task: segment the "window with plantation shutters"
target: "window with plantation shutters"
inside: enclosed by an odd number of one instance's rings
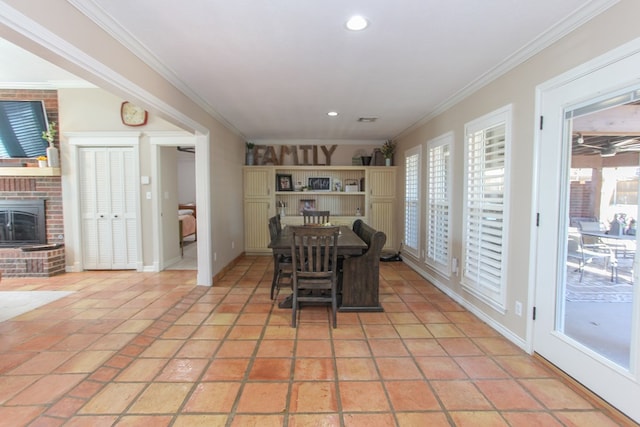
[[[405,222],[404,245],[403,250],[411,254],[416,257],[419,257],[420,249],[420,177],[421,153],[421,147],[418,146],[405,152]]]
[[[450,207],[450,150],[453,140],[453,134],[449,133],[427,143],[428,156],[427,163],[427,192],[426,196],[427,204],[426,229],[426,250],[425,259],[426,263],[446,276],[450,275]]]
[[[470,123],[465,126],[466,143],[465,148],[465,201],[463,249],[464,249],[462,283],[465,288],[495,308],[504,309],[505,299],[506,257],[507,253],[506,242],[508,218],[508,171],[511,110],[509,106]]]
[[[35,157],[46,154],[47,143],[42,137],[42,132],[47,129],[46,120],[46,115],[42,101],[13,101],[8,100],[0,102],[0,157],[7,157],[22,158]]]

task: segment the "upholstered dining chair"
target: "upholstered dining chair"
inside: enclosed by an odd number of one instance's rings
[[[272,300],[276,298],[282,284],[290,286],[292,281],[292,258],[289,256],[273,254],[274,266],[274,272],[271,289],[270,296]],[[269,219],[269,232],[271,241],[274,241],[282,230],[278,215]]]
[[[293,290],[292,299],[292,327],[296,327],[298,311],[301,302],[330,303],[331,307],[333,329],[337,327],[337,288],[338,284],[337,275],[338,266],[337,251],[339,232],[339,227],[335,226],[317,227],[297,226],[292,229],[291,253],[292,257],[292,286]]]
[[[305,225],[310,224],[324,224],[329,222],[330,215],[330,211],[324,210],[303,210],[303,221]]]

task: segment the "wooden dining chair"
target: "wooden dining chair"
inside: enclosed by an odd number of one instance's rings
[[[289,256],[273,254],[274,270],[270,295],[272,300],[277,297],[282,284],[291,286],[292,280],[292,258]],[[274,241],[282,231],[278,215],[269,219],[269,232],[271,241]]]
[[[330,215],[330,211],[324,210],[323,211],[317,210],[303,210],[303,221],[305,225],[312,224],[324,224],[329,222]]]
[[[330,303],[331,307],[333,329],[337,327],[337,288],[338,284],[337,275],[338,266],[337,251],[339,227],[335,226],[329,227],[311,227],[300,226],[293,227],[291,249],[293,273],[292,278],[292,327],[296,327],[298,309],[301,302],[324,303]]]

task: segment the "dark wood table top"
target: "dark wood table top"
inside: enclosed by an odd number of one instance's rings
[[[367,248],[367,244],[354,233],[352,229],[347,226],[340,226],[340,234],[338,240],[338,255],[361,255]],[[270,243],[268,247],[272,249],[275,254],[287,254],[291,252],[292,226],[286,226],[283,229],[281,234],[274,241]]]

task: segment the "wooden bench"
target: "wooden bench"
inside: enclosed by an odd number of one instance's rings
[[[368,246],[366,252],[359,256],[352,256],[343,260],[342,288],[342,302],[339,311],[372,311],[377,312],[384,311],[379,301],[379,267],[381,251],[386,241],[386,235],[382,232],[374,229],[360,220],[356,220],[353,225],[353,230]]]

